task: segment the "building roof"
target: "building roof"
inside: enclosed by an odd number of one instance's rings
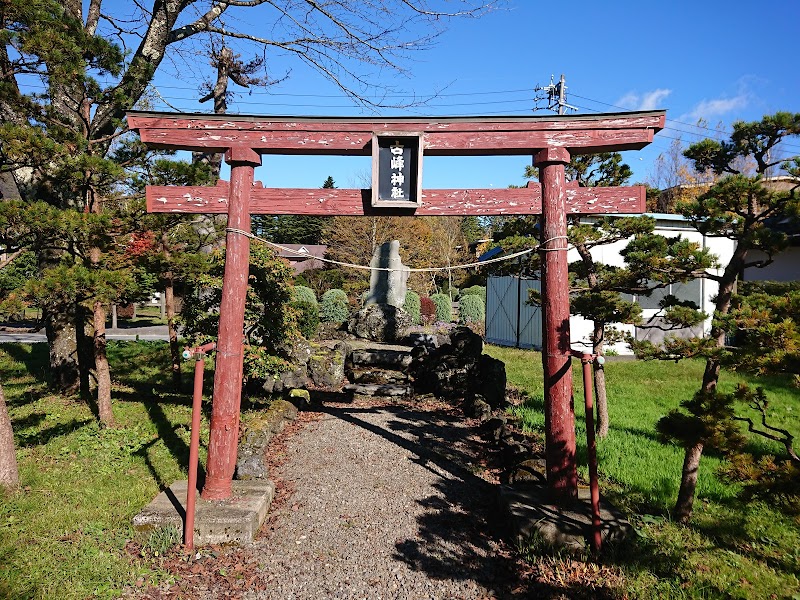
[[[278,255],[291,260],[301,261],[316,258],[323,258],[328,246],[324,245],[302,244],[281,244],[286,250],[278,249]]]

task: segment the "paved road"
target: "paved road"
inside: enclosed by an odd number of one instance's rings
[[[167,326],[151,326],[147,327],[116,329],[107,329],[106,338],[112,340],[168,340]],[[0,331],[0,343],[42,343],[46,342],[46,337],[43,330],[32,332],[22,329],[17,329],[7,328]]]

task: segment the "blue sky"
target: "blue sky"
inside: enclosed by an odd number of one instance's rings
[[[505,8],[476,19],[453,20],[432,49],[412,55],[406,78],[389,72],[374,79],[420,97],[441,93],[425,106],[405,110],[385,109],[379,115],[552,115],[546,110],[535,111],[534,88],[563,73],[567,79],[567,100],[582,113],[667,109],[667,127],[647,150],[624,155],[639,182],[649,178],[656,155],[666,151],[675,137],[687,142],[721,134],[694,126],[702,118],[711,128],[728,129],[734,120],[754,120],[778,110],[800,112],[800,30],[800,2],[793,0],[757,3],[740,1],[606,2],[575,0],[568,2],[509,0]],[[231,108],[239,113],[285,115],[370,115],[315,72],[279,56],[268,56],[271,72],[279,75],[291,69],[288,79],[268,89],[240,93]],[[272,187],[317,187],[331,174],[339,187],[360,187],[369,167],[368,158],[266,157],[256,176]],[[522,183],[522,173],[529,157],[475,158],[425,159],[425,187],[502,187]],[[155,83],[158,91],[153,109],[171,110],[168,105],[187,111],[207,111],[209,105],[196,103],[196,83],[184,67],[176,69],[164,62]],[[785,153],[800,154],[800,139],[783,149]]]

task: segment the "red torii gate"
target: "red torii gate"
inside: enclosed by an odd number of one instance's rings
[[[355,118],[248,116],[162,113],[129,111],[128,127],[139,132],[143,143],[156,148],[224,153],[231,168],[231,181],[208,187],[147,186],[147,204],[149,212],[228,213],[228,228],[250,232],[250,214],[345,215],[543,215],[543,351],[547,479],[552,491],[571,498],[577,495],[574,416],[572,394],[567,263],[567,214],[643,213],[645,209],[645,189],[641,186],[613,188],[578,188],[565,185],[565,167],[572,155],[641,149],[665,126],[665,111],[600,114],[590,116]],[[541,184],[530,182],[526,188],[422,190],[421,204],[412,208],[371,206],[371,189],[269,189],[254,181],[254,170],[264,154],[371,155],[374,135],[387,132],[395,136],[421,136],[424,155],[533,155],[533,165],[540,167]],[[250,237],[228,230],[217,350],[206,480],[202,497],[217,500],[230,498],[237,451],[243,365],[243,323],[249,261]]]

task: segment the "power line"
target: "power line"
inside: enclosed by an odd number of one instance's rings
[[[687,123],[682,121],[667,118],[666,121],[672,123],[692,127],[717,134],[726,135],[732,134],[734,130],[723,127],[717,128],[696,124]],[[623,110],[630,110],[628,108],[575,94],[573,96],[599,104],[606,106]],[[663,127],[666,129],[690,135],[702,136],[703,134],[672,127]],[[782,142],[782,144],[788,147],[800,149],[800,145],[792,144],[788,142]],[[594,112],[601,112],[596,110],[585,107],[580,107],[586,110],[591,110]]]

